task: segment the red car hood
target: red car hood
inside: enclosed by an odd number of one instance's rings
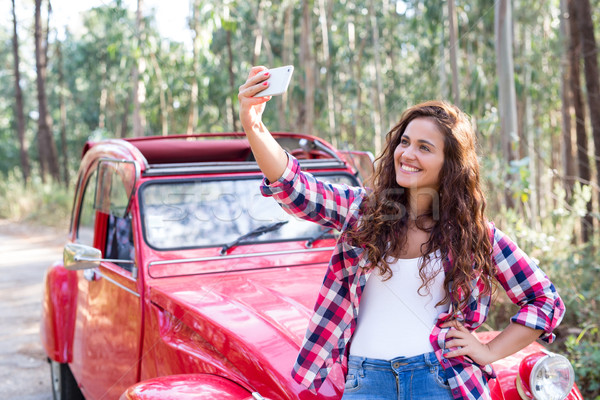
[[[151,291],[151,301],[178,317],[181,311],[192,316],[196,316],[214,321],[233,333],[238,329],[247,331],[250,324],[261,331],[262,336],[268,331],[290,339],[298,346],[301,344],[327,265],[308,266],[226,273],[164,279],[153,281]]]
[[[290,372],[298,353],[327,267],[323,264],[274,268],[238,272],[158,279],[151,282],[150,301],[170,317],[159,320],[179,320],[190,329],[177,329],[178,334],[191,336],[199,335],[201,339],[189,339],[205,347],[218,354],[217,358],[227,359],[227,363],[233,363],[240,372],[238,379],[244,379],[248,385],[268,397],[264,391],[276,385],[285,393],[304,391],[291,379]],[[335,395],[335,389],[327,384],[320,391],[320,399]],[[333,381],[343,388],[343,380],[341,373],[333,373]],[[168,326],[159,328],[164,339],[171,336]],[[253,371],[263,371],[260,375],[252,376]],[[274,397],[283,396],[278,390]],[[314,398],[306,391],[307,398]],[[178,341],[188,339],[179,337]],[[265,389],[259,390],[263,383]]]

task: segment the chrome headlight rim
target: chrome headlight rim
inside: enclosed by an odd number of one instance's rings
[[[565,356],[547,351],[544,351],[545,355],[536,361],[531,371],[529,378],[529,390],[535,400],[547,400],[547,398],[540,395],[540,393],[536,391],[537,377],[538,372],[550,361],[554,361],[557,359],[563,362],[567,366],[569,377],[569,383],[565,390],[563,397],[561,399],[566,399],[572,390],[574,383],[575,374],[571,363]]]

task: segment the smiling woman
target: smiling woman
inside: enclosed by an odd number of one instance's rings
[[[480,183],[474,131],[467,116],[456,107],[441,101],[431,101],[413,106],[403,113],[398,123],[387,135],[386,145],[376,164],[372,191],[332,186],[301,170],[297,160],[278,145],[261,120],[268,99],[255,99],[269,75],[264,67],[253,67],[239,91],[240,117],[257,162],[267,179],[261,188],[263,193],[272,197],[291,215],[326,226],[338,227],[342,232],[329,264],[292,376],[298,383],[318,391],[338,363],[347,368],[343,400],[376,398],[409,399],[417,392],[420,399],[488,399],[491,395],[487,380],[495,377],[490,364],[526,347],[539,337],[551,341],[554,337],[552,331],[562,319],[564,306],[554,287],[538,266],[484,216],[485,200]],[[473,332],[486,320],[491,300],[492,279],[497,280],[520,310],[506,329],[487,343],[480,342]]]
[[[423,190],[437,190],[439,185],[439,177],[444,161],[444,137],[434,121],[426,118],[421,118],[410,121],[394,153],[394,157],[396,169],[397,184],[408,189],[410,197],[415,196],[415,200],[419,198],[419,192]],[[428,209],[429,205],[420,205],[419,209]]]

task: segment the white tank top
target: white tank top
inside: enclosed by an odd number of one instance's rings
[[[374,270],[367,282],[361,297],[357,326],[353,335],[349,355],[388,360],[402,356],[409,357],[434,351],[428,338],[439,314],[448,310],[448,305],[435,307],[438,302],[444,298],[444,289],[443,285],[445,274],[438,254],[431,257],[427,267],[427,276],[437,271],[428,293],[426,288],[421,289],[421,295],[418,290],[422,283],[418,272],[423,258],[407,259],[398,259],[389,264],[392,271],[392,277],[384,281],[378,270]]]

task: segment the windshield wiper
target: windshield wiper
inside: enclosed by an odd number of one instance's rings
[[[322,238],[333,231],[334,228],[330,227],[329,227],[320,232],[316,235],[312,237],[305,243],[305,247],[309,248],[318,240]]]
[[[284,221],[275,223],[258,227],[255,229],[239,237],[235,240],[230,243],[223,246],[220,251],[220,255],[225,255],[229,249],[248,239],[253,237],[257,237],[265,233],[271,232],[280,229],[284,225],[288,223],[288,221]]]

